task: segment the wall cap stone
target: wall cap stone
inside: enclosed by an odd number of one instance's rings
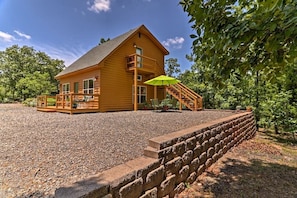
[[[182,138],[181,137],[185,136],[189,138],[196,135],[199,134],[202,129],[214,126],[215,125],[219,124],[245,116],[249,114],[252,114],[252,112],[245,112],[241,113],[238,113],[227,117],[204,123],[185,129],[180,130],[172,133],[170,133],[156,137],[149,139],[149,147],[151,147],[151,149],[161,150],[169,146],[171,146],[178,142],[178,140]],[[197,134],[192,133],[196,131]]]

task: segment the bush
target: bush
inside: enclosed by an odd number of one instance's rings
[[[23,102],[22,104],[26,105],[24,106],[32,107],[36,107],[36,98],[28,98],[24,101]]]
[[[56,99],[54,98],[47,98],[47,105],[50,106],[55,106],[56,104]]]

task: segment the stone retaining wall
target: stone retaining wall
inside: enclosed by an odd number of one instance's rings
[[[231,148],[239,144],[244,140],[252,138],[256,132],[256,127],[254,117],[251,112],[244,112],[228,117],[172,133],[150,139],[147,147],[144,151],[144,156],[130,161],[105,171],[95,176],[82,181],[77,182],[70,186],[60,188],[55,191],[55,198],[65,197],[74,198],[79,197],[128,198],[148,198],[171,197],[180,192],[185,188],[185,183],[193,183],[201,173],[219,159],[225,153]]]

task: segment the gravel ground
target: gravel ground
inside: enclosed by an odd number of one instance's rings
[[[72,115],[60,113],[51,113],[39,112],[34,108],[24,107],[18,104],[0,104],[0,197],[53,197],[55,189],[69,183],[74,182],[98,173],[102,171],[142,155],[144,149],[147,145],[148,139],[165,134],[227,116],[234,114],[229,111],[201,111],[197,112],[185,111],[181,113],[177,112],[158,113],[150,111],[139,111],[135,112],[131,111],[107,113],[100,113],[80,114]]]

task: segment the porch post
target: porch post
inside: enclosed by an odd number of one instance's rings
[[[138,74],[137,71],[137,67],[135,67],[134,72],[134,111],[137,111],[138,105],[137,94],[138,90],[137,83],[137,78]]]
[[[47,107],[47,95],[45,95],[45,107]]]
[[[157,86],[154,86],[154,99],[157,99]]]

